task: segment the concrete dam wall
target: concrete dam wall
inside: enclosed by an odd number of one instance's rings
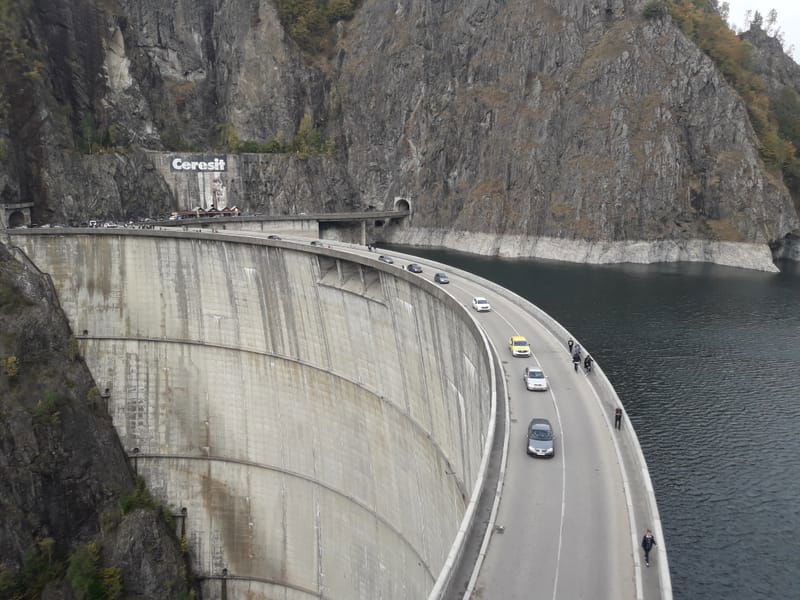
[[[156,495],[178,512],[186,507],[185,530],[196,571],[202,576],[206,598],[218,598],[224,584],[229,598],[304,600],[309,598],[356,599],[426,598],[458,548],[454,546],[482,471],[485,448],[491,441],[494,374],[485,340],[469,314],[443,291],[395,267],[373,264],[343,252],[227,235],[149,231],[67,232],[16,233],[9,238],[44,272],[49,273],[99,388],[110,388],[109,410],[126,451],[138,448],[134,464]]]

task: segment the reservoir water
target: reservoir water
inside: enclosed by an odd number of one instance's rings
[[[653,480],[666,538],[675,600],[692,600],[800,598],[800,327],[800,266],[782,263],[783,273],[771,274],[700,264],[616,265],[593,266],[547,261],[488,258],[449,251],[399,247],[397,249],[465,269],[501,284],[541,307],[566,326],[599,362],[615,386],[637,432]]]

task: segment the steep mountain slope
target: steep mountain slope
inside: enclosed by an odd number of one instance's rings
[[[312,55],[302,51],[283,29],[272,1],[186,2],[123,1],[93,6],[90,0],[32,0],[32,8],[16,21],[28,61],[15,77],[25,80],[35,101],[15,101],[13,82],[5,75],[6,97],[10,99],[6,158],[0,180],[3,198],[33,198],[38,220],[154,215],[180,202],[138,147],[168,150],[236,149],[242,141],[292,139],[305,115],[337,145],[334,154],[305,157],[273,153],[250,165],[243,185],[253,188],[242,208],[275,212],[391,205],[395,196],[410,197],[415,212],[410,227],[394,232],[393,240],[461,247],[475,251],[595,261],[696,259],[770,269],[769,244],[798,226],[798,214],[780,177],[764,168],[744,105],[710,61],[667,17],[647,20],[640,0],[512,0],[488,3],[483,0],[363,0],[351,20],[337,23],[331,50]],[[36,60],[41,64],[39,81],[24,77]],[[19,125],[39,118],[37,127]]]
[[[68,324],[43,276],[21,266],[0,243],[0,597],[10,599],[39,598],[115,598],[119,597],[173,600],[177,598],[192,598],[179,542],[143,488],[138,487],[88,369],[78,355],[78,343],[70,334]]]

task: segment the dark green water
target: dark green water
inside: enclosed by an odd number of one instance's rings
[[[396,247],[400,251],[416,254],[470,271],[505,286],[538,305],[566,326],[603,366],[629,412],[648,463],[665,529],[675,600],[692,600],[800,598],[800,321],[800,268],[795,264],[782,264],[782,274],[769,274],[709,265],[687,264],[590,266],[548,261],[487,258],[449,251]]]

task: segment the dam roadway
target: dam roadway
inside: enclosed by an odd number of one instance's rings
[[[618,433],[611,429],[609,415],[618,400],[600,370],[587,376],[573,371],[565,344],[565,332],[559,331],[557,325],[536,314],[511,294],[476,278],[447,269],[453,283],[438,289],[451,295],[461,305],[468,307],[473,296],[485,296],[492,302],[494,311],[474,315],[503,368],[502,381],[509,401],[508,446],[497,440],[507,453],[500,478],[503,484],[502,499],[493,514],[489,525],[503,530],[486,539],[488,543],[480,554],[484,559],[482,568],[472,580],[475,598],[487,599],[545,598],[549,599],[602,598],[671,598],[665,553],[650,483],[634,434],[626,421],[624,430]],[[393,564],[385,552],[359,539],[361,551],[373,551],[382,558],[362,556],[364,562],[377,562],[369,569],[397,569],[389,585],[368,581],[381,577],[365,567],[350,566],[351,574],[368,580],[350,588],[350,595],[342,594],[349,584],[331,583],[336,577],[320,568],[327,559],[323,554],[331,552],[330,545],[323,553],[321,540],[326,521],[318,515],[316,525],[304,535],[292,540],[292,532],[283,531],[284,545],[268,549],[291,554],[301,553],[303,549],[293,546],[305,539],[309,546],[317,548],[311,565],[312,577],[301,584],[302,574],[276,574],[273,567],[266,568],[270,576],[260,577],[249,576],[248,588],[233,588],[266,594],[253,597],[271,597],[268,590],[280,587],[285,598],[317,597],[404,598],[424,597],[421,591],[432,586],[432,579],[442,580],[442,575],[435,570],[448,564],[446,557],[460,556],[462,548],[445,549],[456,538],[453,517],[462,518],[468,510],[466,499],[470,494],[469,486],[482,484],[476,448],[483,448],[484,436],[472,434],[473,428],[464,424],[464,419],[474,419],[482,428],[488,424],[487,415],[468,408],[464,399],[456,419],[461,421],[455,438],[448,434],[433,446],[434,461],[443,461],[443,468],[433,468],[426,484],[425,475],[412,477],[414,485],[429,488],[437,493],[426,498],[434,505],[427,509],[419,505],[405,514],[401,506],[391,510],[373,506],[382,504],[359,496],[371,496],[358,487],[353,494],[343,492],[347,487],[340,478],[338,487],[326,481],[322,487],[328,489],[337,487],[339,494],[357,506],[353,514],[343,511],[355,520],[359,513],[378,515],[377,524],[365,529],[375,529],[378,538],[384,538],[383,546],[399,546],[416,559],[403,558]],[[144,368],[143,364],[132,365],[130,360],[131,344],[135,340],[136,351],[153,344],[160,346],[161,350],[149,350],[148,362],[166,365],[171,361],[163,346],[198,337],[198,335],[168,336],[171,340],[165,343],[163,332],[132,333],[131,314],[123,316],[124,332],[93,332],[81,337],[89,342],[87,362],[97,368],[101,365],[106,373],[129,371],[125,384],[129,389],[135,378],[141,388],[141,373],[131,375],[130,371]],[[206,495],[207,491],[191,481],[199,477],[196,472],[185,479],[186,471],[193,471],[184,463],[210,455],[211,442],[194,457],[187,447],[180,453],[173,448],[165,453],[162,442],[159,451],[153,446],[143,452],[143,459],[159,457],[173,461],[170,474],[164,472],[164,467],[152,466],[144,477],[170,500],[175,495],[174,484],[179,483]],[[527,456],[525,450],[527,424],[532,417],[547,417],[556,429],[556,455],[554,459],[534,459]],[[69,266],[52,256],[53,250],[32,242],[39,236],[13,235],[12,240],[23,239],[27,242],[19,244],[45,272],[47,264],[63,274],[55,273],[54,280],[63,305],[69,284]],[[131,392],[128,388],[126,402],[111,412],[124,440],[128,438],[147,448],[147,440],[164,433],[142,430],[154,425],[137,423],[140,430],[136,433],[122,423],[132,424],[130,411],[152,412],[153,408],[130,402]],[[643,573],[639,560],[638,540],[645,526],[653,528],[662,545],[651,567]],[[423,264],[426,272],[416,277],[401,269],[411,259],[404,257],[395,265],[374,264],[380,271],[429,288],[434,269],[421,260],[414,260]],[[522,379],[522,369],[527,364],[540,365],[548,375],[551,384],[549,392],[527,392]],[[301,242],[303,252],[347,252],[361,263],[376,263],[377,254],[339,244],[326,244],[327,248],[306,248],[307,243]],[[534,356],[529,359],[511,357],[507,347],[509,335],[525,335],[531,343]],[[378,362],[377,370],[392,369],[391,361],[380,361],[377,357],[353,357],[362,373],[353,380],[370,380],[370,365],[363,362],[372,358]],[[239,561],[252,569],[258,569],[258,561],[253,558],[263,551],[253,539],[238,532],[239,542],[247,544],[250,551],[249,560]],[[227,561],[215,560],[213,556],[197,561],[210,582],[219,578],[212,572]],[[441,352],[455,349],[450,341],[442,345],[441,335],[447,335],[447,328],[434,328],[432,340],[440,340],[426,351]],[[289,474],[289,479],[296,480],[303,470],[298,462],[294,469],[275,468],[284,458],[271,457],[270,469]],[[276,509],[290,492],[303,494],[302,485],[289,489],[284,480],[279,495],[268,504]],[[97,283],[95,274],[72,290],[78,296],[97,292],[91,288]],[[420,583],[400,583],[400,573],[409,568],[409,560],[418,560],[422,571],[403,574]],[[149,404],[163,405],[167,396],[174,402],[175,390],[167,385],[157,394],[161,399],[148,398]],[[421,431],[435,431],[438,426],[425,425],[424,419],[414,417],[417,422],[413,427]],[[300,476],[316,482],[327,477],[314,472],[315,468],[311,465],[311,473]],[[116,360],[108,355],[118,352],[127,357],[125,363],[109,366]],[[407,353],[414,350],[408,345],[404,353],[393,354],[394,358],[407,361],[413,358]],[[203,537],[208,538],[221,535],[206,523]],[[434,374],[423,369],[425,386],[432,387]],[[376,468],[392,466],[386,463],[369,465],[366,471],[376,477]],[[373,381],[363,384],[368,394],[383,397],[380,393],[372,393],[371,387],[381,388]],[[122,289],[106,289],[101,292],[106,298],[122,293]],[[427,534],[412,534],[407,528],[415,523]],[[404,377],[399,387],[405,391],[415,386]],[[488,370],[473,381],[485,387]],[[230,469],[237,463],[258,463],[249,459],[229,460]],[[120,262],[130,268],[143,268],[133,265],[130,255]],[[201,546],[213,546],[216,542],[191,538]],[[417,460],[420,452],[430,461],[430,452],[424,449],[412,453]],[[291,248],[296,245],[289,240],[271,244]],[[66,310],[72,322],[78,309],[66,306]],[[120,236],[119,232],[95,234],[96,238]],[[194,438],[210,437],[210,432],[193,432]],[[284,504],[283,522],[296,523],[292,518],[286,517],[287,509]],[[331,426],[348,428],[339,417]],[[228,234],[213,238],[229,241],[236,237]],[[433,543],[431,536],[444,536],[449,539]],[[394,316],[391,321],[396,328],[405,326]],[[350,449],[345,453],[350,461],[358,461]],[[258,580],[264,585],[258,590],[254,589],[251,582]],[[169,416],[162,405],[158,410],[162,419]],[[209,385],[206,395],[222,392]],[[124,294],[134,296],[143,292],[127,289]],[[80,336],[81,330],[77,318],[73,327]],[[310,320],[325,329],[318,316]],[[221,545],[230,548],[231,539],[223,539]],[[437,534],[432,520],[441,519]],[[192,526],[203,531],[204,525],[195,521]],[[471,341],[467,344],[479,351],[480,345]],[[346,540],[350,534],[340,531],[336,533]],[[216,352],[226,345],[215,341]],[[169,428],[164,422],[154,426],[158,429]],[[345,329],[357,337],[352,327],[345,324]],[[312,388],[319,392],[319,383],[311,382]],[[209,264],[209,271],[218,271],[218,266]],[[484,490],[484,496],[492,496],[494,490]],[[221,532],[222,538],[231,538],[230,532]],[[64,232],[54,232],[50,235],[70,236]],[[229,344],[230,349],[241,348],[241,344]],[[397,491],[396,484],[381,482]],[[223,292],[215,303],[225,302]],[[451,367],[439,365],[439,370],[449,371]],[[284,437],[282,444],[284,454],[288,450]],[[173,414],[185,419],[186,415],[178,411]],[[123,278],[128,277],[122,268],[118,273]],[[455,338],[465,343],[464,333]],[[347,310],[345,303],[334,310]],[[392,467],[394,477],[398,477],[397,467]],[[330,340],[330,335],[322,333],[323,340]],[[336,528],[347,528],[348,524],[340,523]],[[218,326],[225,316],[217,315]],[[155,254],[163,254],[167,248],[161,248]],[[156,370],[151,368],[150,377],[156,376]],[[455,323],[448,317],[446,323],[451,326]],[[373,449],[382,445],[373,440]],[[275,356],[281,354],[269,351],[265,354]],[[243,529],[254,529],[252,522]],[[343,269],[338,265],[339,281]],[[444,496],[445,500],[436,500],[436,495]],[[175,472],[182,473],[177,483]],[[178,237],[193,234],[169,234]],[[83,261],[84,269],[92,261]],[[269,535],[269,527],[260,533]],[[425,445],[424,440],[416,440],[417,444]],[[119,248],[112,246],[114,252],[122,252]],[[161,319],[161,329],[168,328]],[[318,457],[311,461],[319,466]],[[415,393],[422,394],[422,390],[414,388]],[[347,574],[339,574],[341,578],[348,579]],[[388,384],[382,392],[390,392]],[[238,306],[242,299],[233,299]],[[190,513],[200,509],[192,506]],[[471,435],[475,438],[471,441],[465,439]],[[350,564],[356,558],[348,556]],[[455,452],[449,447],[458,448],[462,449]],[[199,428],[194,423],[189,429]],[[461,460],[454,459],[460,452]],[[433,356],[434,362],[442,360]],[[158,459],[155,464],[166,462]],[[231,454],[243,454],[232,450]],[[454,443],[460,436],[461,442]]]
[[[572,335],[545,314],[512,293],[481,278],[426,259],[387,250],[366,251],[354,246],[353,250],[376,260],[381,254],[391,257],[401,269],[413,261],[425,269],[418,277],[431,281],[436,272],[446,272],[451,282],[444,287],[470,311],[472,297],[480,296],[489,299],[493,311],[476,314],[502,364],[508,401],[509,431],[503,491],[498,511],[490,523],[503,532],[491,535],[482,568],[472,574],[471,598],[519,600],[534,598],[553,600],[647,598],[671,599],[672,595],[665,544],[651,484],[636,436],[625,415],[620,431],[613,430],[613,411],[622,405],[598,364],[589,375],[581,368],[575,373],[566,342]],[[527,426],[533,417],[549,419],[556,432],[556,456],[551,459],[532,458],[526,454]],[[523,380],[524,366],[540,366],[548,376],[548,392],[528,392]],[[639,543],[645,528],[655,531],[660,547],[652,552],[650,569],[644,566]],[[511,335],[524,335],[531,344],[531,358],[512,357],[507,344]]]

